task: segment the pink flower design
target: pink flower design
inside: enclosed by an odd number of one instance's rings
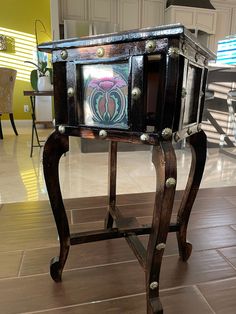
[[[127,85],[125,81],[118,77],[107,77],[99,79],[94,79],[90,81],[88,86],[92,88],[97,88],[106,92],[116,88],[120,88]]]

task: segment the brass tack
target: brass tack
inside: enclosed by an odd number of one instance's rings
[[[65,132],[65,126],[61,125],[58,126],[58,131],[62,134],[66,133]]]
[[[162,137],[166,140],[170,139],[172,136],[172,130],[170,128],[166,128],[162,130]]]
[[[98,48],[96,53],[98,57],[103,57],[105,52],[104,50],[105,49],[101,47],[99,48]]]
[[[144,133],[140,136],[140,140],[143,141],[148,141],[149,139],[149,135],[145,133]]]
[[[99,137],[105,139],[107,136],[107,131],[105,130],[100,130],[99,133]]]
[[[132,98],[135,100],[139,99],[141,95],[141,91],[138,87],[134,87],[132,90],[131,95],[132,93]]]
[[[73,87],[69,87],[67,91],[68,96],[70,97],[74,96],[74,88]]]
[[[147,40],[146,47],[147,52],[151,53],[152,52],[155,50],[156,45],[155,41],[149,40],[148,42]]]
[[[165,243],[160,243],[156,246],[156,250],[161,251],[159,250],[165,249],[166,246]]]
[[[174,47],[170,47],[168,50],[168,55],[173,58],[177,58],[178,57],[180,52],[179,49],[180,48]]]
[[[157,289],[158,287],[158,282],[155,281],[150,284],[150,289],[153,290]]]
[[[68,58],[68,54],[67,50],[62,50],[60,53],[62,59],[64,60]]]
[[[171,177],[167,179],[165,184],[167,188],[174,187],[176,186],[176,179],[172,177]]]

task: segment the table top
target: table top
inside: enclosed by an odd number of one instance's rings
[[[27,90],[23,91],[24,96],[52,96],[54,95],[54,91],[53,90],[51,91],[38,91],[30,90]]]
[[[38,50],[50,53],[57,50],[66,49],[80,48],[84,47],[106,45],[113,44],[111,45],[124,43],[141,41],[157,39],[164,38],[185,38],[189,41],[195,46],[196,45],[206,57],[211,59],[215,59],[216,55],[200,43],[198,39],[182,24],[178,23],[179,24],[164,25],[160,26],[137,29],[108,34],[95,35],[79,38],[72,38],[55,41],[52,42],[42,43],[38,46]]]

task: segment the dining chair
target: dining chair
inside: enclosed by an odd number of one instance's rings
[[[10,121],[15,134],[18,135],[14,121],[13,110],[13,97],[15,82],[17,71],[13,69],[8,68],[0,67],[0,139],[3,139],[3,135],[1,123],[1,118],[2,114],[9,114]]]

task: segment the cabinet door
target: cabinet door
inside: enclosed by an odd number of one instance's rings
[[[220,4],[220,3],[212,1],[212,4],[215,8],[217,13],[217,17],[216,30],[215,35],[211,35],[210,38],[209,43],[209,47],[212,51],[217,52],[217,45],[218,41],[223,39],[230,34],[231,28],[232,8],[229,6]]]
[[[232,21],[230,34],[232,35],[236,35],[236,7],[234,7],[232,13]]]
[[[142,20],[142,27],[146,27],[162,25],[164,24],[164,1],[152,0],[145,0],[143,1]]]
[[[92,21],[99,21],[104,22],[117,23],[115,15],[116,13],[116,1],[114,0],[89,0],[89,10],[88,8],[89,14],[89,19]]]
[[[84,20],[88,19],[88,10],[87,5],[88,1],[86,0],[61,0],[62,19],[64,20],[67,19]]]
[[[185,7],[177,6],[169,6],[165,11],[165,23],[167,24],[180,23],[184,25],[185,25],[186,28],[193,29],[195,28],[195,12],[194,8]]]
[[[118,23],[120,27],[120,30],[125,30],[136,29],[141,27],[141,0],[118,0],[118,12],[119,14],[118,19]]]

